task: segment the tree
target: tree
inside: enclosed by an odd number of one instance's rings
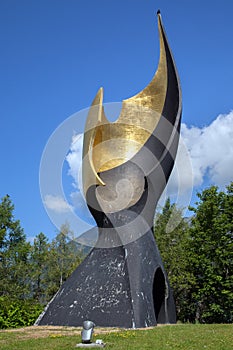
[[[13,213],[14,209],[14,205],[13,205],[9,195],[6,195],[6,196],[2,198],[2,202],[0,204],[0,247],[1,251],[14,247],[14,246],[25,241],[25,235],[20,225],[20,221],[18,220],[14,220],[14,216]]]
[[[79,245],[75,243],[75,241],[69,239],[69,225],[65,224],[61,226],[60,231],[52,242],[51,241],[49,252],[47,264],[48,271],[47,278],[47,298],[51,298],[53,296],[82,260],[83,259],[83,255]]]
[[[189,299],[190,291],[194,282],[194,277],[189,267],[188,249],[189,243],[189,225],[182,215],[182,210],[178,208],[175,204],[171,204],[169,197],[166,201],[161,213],[156,213],[154,229],[155,236],[168,277],[168,279],[173,290],[176,306],[178,319],[182,321],[187,321],[189,318],[190,309],[191,305]]]
[[[195,305],[195,315],[192,316],[199,322],[205,322],[209,323],[218,322],[232,322],[233,318],[232,306],[233,302],[233,233],[233,182],[226,188],[226,192],[219,191],[218,187],[213,186],[197,194],[199,200],[194,207],[190,208],[194,213],[190,230],[191,239],[192,239],[190,247],[192,268],[196,279],[196,285],[192,292],[193,301]]]
[[[14,206],[9,196],[7,194],[2,200],[0,204],[0,328],[21,326],[33,324],[41,311],[43,306],[47,303],[62,284],[80,262],[82,258],[82,253],[79,246],[75,242],[68,239],[69,228],[66,224],[61,227],[61,230],[53,241],[49,243],[47,237],[42,233],[37,235],[32,246],[27,240],[19,220],[15,220],[14,215]]]
[[[0,296],[8,295],[17,298],[24,298],[29,292],[29,290],[26,278],[28,270],[28,258],[30,250],[30,244],[26,242],[26,237],[22,228],[21,228],[19,220],[15,220],[13,215],[14,207],[10,198],[7,194],[0,203],[0,277]]]
[[[31,270],[31,282],[32,294],[33,298],[43,304],[46,300],[47,276],[48,271],[49,247],[48,239],[42,232],[35,237],[33,246],[31,248],[31,256],[30,260]]]

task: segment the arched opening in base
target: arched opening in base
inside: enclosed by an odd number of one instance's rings
[[[165,309],[165,305],[166,287],[164,274],[161,269],[162,268],[158,268],[155,273],[154,277],[153,288],[153,295],[154,307],[155,315],[157,323],[165,323],[166,321]]]

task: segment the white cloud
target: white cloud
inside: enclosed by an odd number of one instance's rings
[[[78,189],[78,190],[82,189],[82,180],[81,176],[82,172],[81,173],[82,159],[83,138],[83,134],[78,134],[73,136],[71,145],[70,150],[66,158],[66,162],[67,161],[69,165],[69,169],[68,174],[72,176],[74,180],[74,184],[73,182],[74,187]]]
[[[190,156],[190,154],[182,138],[180,138],[180,140],[173,170],[170,177],[168,182],[167,189],[168,196],[170,196],[178,191],[182,194],[193,188],[193,173],[192,162]]]
[[[73,180],[74,180],[73,185],[76,190],[70,193],[70,198],[73,207],[76,211],[78,215],[88,223],[94,224],[94,221],[88,209],[82,190],[82,161],[83,139],[83,134],[78,134],[73,136],[70,151],[67,156],[66,160],[69,166],[68,175],[72,176]]]
[[[65,199],[59,196],[47,195],[46,194],[44,201],[45,206],[49,209],[55,212],[60,213],[64,213],[68,212],[73,209],[72,208]]]
[[[193,170],[193,178],[194,186],[199,186],[204,182],[204,178],[207,177],[210,183],[221,187],[233,180],[233,175],[232,171],[233,167],[233,111],[226,115],[220,115],[209,125],[202,128],[194,127],[188,127],[184,124],[182,124],[181,135],[186,146],[189,152]]]

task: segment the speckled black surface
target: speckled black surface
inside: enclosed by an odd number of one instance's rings
[[[145,327],[155,325],[158,323],[174,323],[176,320],[175,310],[170,289],[168,283],[165,288],[161,303],[156,307],[160,310],[156,320],[155,311],[154,298],[161,287],[154,283],[155,273],[160,269],[164,272],[160,257],[151,230],[147,234],[135,241],[124,246],[112,248],[94,248],[79,267],[75,271],[64,284],[49,305],[45,313],[38,322],[39,325],[44,325],[81,326],[84,320],[91,319],[97,326],[116,326],[130,328],[134,328]],[[169,298],[165,298],[165,291],[168,297]]]

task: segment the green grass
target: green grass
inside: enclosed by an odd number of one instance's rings
[[[95,334],[94,339],[102,339],[106,344],[105,349],[120,350],[126,350],[137,349],[144,350],[148,349],[164,350],[168,349],[191,350],[233,350],[233,325],[190,325],[180,325],[156,327],[152,329],[144,330],[127,330],[116,332],[110,332],[103,334]],[[75,345],[81,341],[81,338],[78,331],[73,331],[74,335],[64,335],[63,329],[55,332],[51,331],[41,335],[40,326],[38,329],[34,329],[29,333],[21,331],[23,330],[5,331],[0,331],[0,350],[62,350],[75,349]],[[96,328],[96,333],[99,331]],[[72,331],[68,333],[73,334]]]

